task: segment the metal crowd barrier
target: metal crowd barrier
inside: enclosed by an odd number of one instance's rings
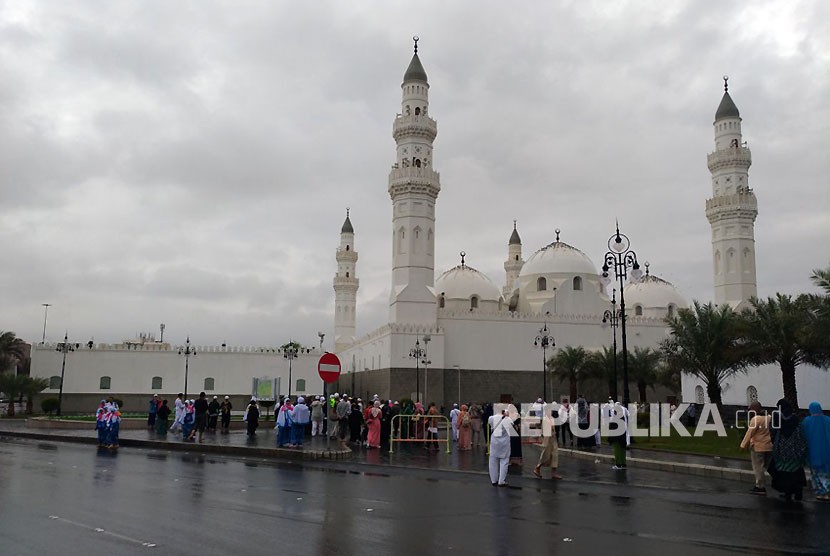
[[[437,443],[444,441],[438,439],[400,438],[395,438],[394,434],[395,428],[394,423],[396,419],[401,419],[398,431],[403,431],[403,419],[410,419],[408,427],[411,432],[411,427],[415,427],[423,419],[425,437],[427,433],[428,424],[433,423],[435,419],[442,419],[446,424],[446,428],[448,432],[446,440],[446,454],[451,452],[450,444],[451,438],[450,432],[451,428],[449,419],[442,415],[394,415],[391,422],[392,430],[390,437],[390,446],[389,453],[394,453],[394,442]]]

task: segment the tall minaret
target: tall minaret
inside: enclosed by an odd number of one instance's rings
[[[417,37],[415,37],[415,52],[405,73],[402,85],[402,113],[397,115],[393,127],[393,136],[397,144],[397,161],[390,172],[388,189],[393,205],[393,260],[392,287],[390,295],[390,322],[434,325],[436,321],[436,299],[434,288],[435,203],[440,189],[439,174],[432,169],[433,142],[437,134],[437,124],[428,114],[428,94],[429,86],[426,73],[417,54]]]
[[[335,328],[334,349],[336,354],[354,343],[356,326],[356,295],[360,284],[355,274],[358,255],[354,248],[354,231],[347,208],[346,218],[341,229],[340,244],[336,252],[336,257],[338,268],[333,283],[335,294]]]
[[[706,201],[706,215],[712,229],[712,237],[715,304],[725,303],[739,309],[746,305],[747,300],[757,294],[755,253],[754,224],[757,214],[757,200],[753,191],[749,188],[748,169],[751,164],[751,152],[742,141],[740,114],[728,92],[728,78],[724,76],[724,94],[716,113],[714,123],[715,151],[708,155],[708,167],[712,175],[713,197]]]
[[[516,283],[524,263],[522,256],[522,247],[521,240],[516,227],[516,222],[514,219],[514,227],[509,240],[508,249],[508,257],[504,264],[504,268],[506,273],[506,283],[503,289],[503,297],[508,301],[517,284]]]

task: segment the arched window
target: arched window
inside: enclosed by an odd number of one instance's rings
[[[470,300],[470,307],[472,311],[472,309],[476,309],[478,308],[478,304],[479,298],[476,296],[472,296]]]
[[[543,277],[539,277],[537,281],[537,291],[546,291],[547,288],[546,283],[546,279]]]
[[[635,308],[635,316],[642,316],[643,314],[643,309],[641,305],[636,305]]]
[[[347,271],[346,273],[346,277],[349,278],[350,276],[349,272]]]
[[[579,276],[577,276],[573,278],[573,290],[576,291],[581,291],[582,289],[582,278]]]
[[[398,253],[406,253],[405,232],[404,227],[400,227],[398,234]]]
[[[747,401],[747,405],[748,405],[755,401],[758,401],[758,395],[757,388],[751,384],[746,391]]]
[[[347,251],[350,251],[350,247],[347,243],[346,248],[345,250]]]
[[[211,391],[214,390],[215,383],[215,379],[211,377],[209,377],[204,379],[204,386],[203,390],[207,391]]]
[[[517,261],[519,260],[519,256],[517,255],[515,255],[515,260]]]
[[[440,294],[439,301],[439,308],[444,308],[445,306],[445,295],[443,292]]]
[[[59,376],[52,376],[50,377],[49,388],[52,389],[59,389],[61,385],[61,377]]]
[[[699,385],[695,387],[695,403],[699,404],[703,404],[705,402],[704,391],[703,386]]]
[[[111,387],[111,377],[107,376],[101,376],[100,379],[99,385],[99,389],[110,389]]]
[[[421,114],[421,110],[420,107],[416,107],[415,110],[415,115],[417,116]]]
[[[306,388],[306,380],[304,379],[298,379],[296,382],[296,391],[299,392],[305,392]]]
[[[670,304],[667,310],[667,314],[668,318],[672,318],[675,316],[676,308],[674,305]]]
[[[162,377],[158,376],[153,376],[155,377],[152,377],[151,385],[151,389],[155,390],[159,390],[162,389],[163,380]]]

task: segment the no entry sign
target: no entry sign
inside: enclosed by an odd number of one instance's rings
[[[341,370],[341,364],[339,359],[334,353],[326,353],[319,358],[318,367],[318,373],[324,383],[333,383],[338,380]]]

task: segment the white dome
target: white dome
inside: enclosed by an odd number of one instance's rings
[[[580,250],[560,241],[556,241],[536,251],[523,266],[519,277],[534,275],[563,273],[573,275],[597,275],[598,273],[592,261]]]
[[[677,290],[671,283],[654,275],[646,274],[639,282],[633,283],[629,282],[624,289],[626,305],[632,307],[639,305],[645,309],[656,308],[664,309],[672,305],[679,308],[688,307],[688,302]]]
[[[483,301],[499,301],[502,297],[499,289],[486,275],[467,265],[459,265],[443,273],[436,279],[435,290],[439,295],[443,293],[446,300],[457,299],[469,300],[474,295]]]

